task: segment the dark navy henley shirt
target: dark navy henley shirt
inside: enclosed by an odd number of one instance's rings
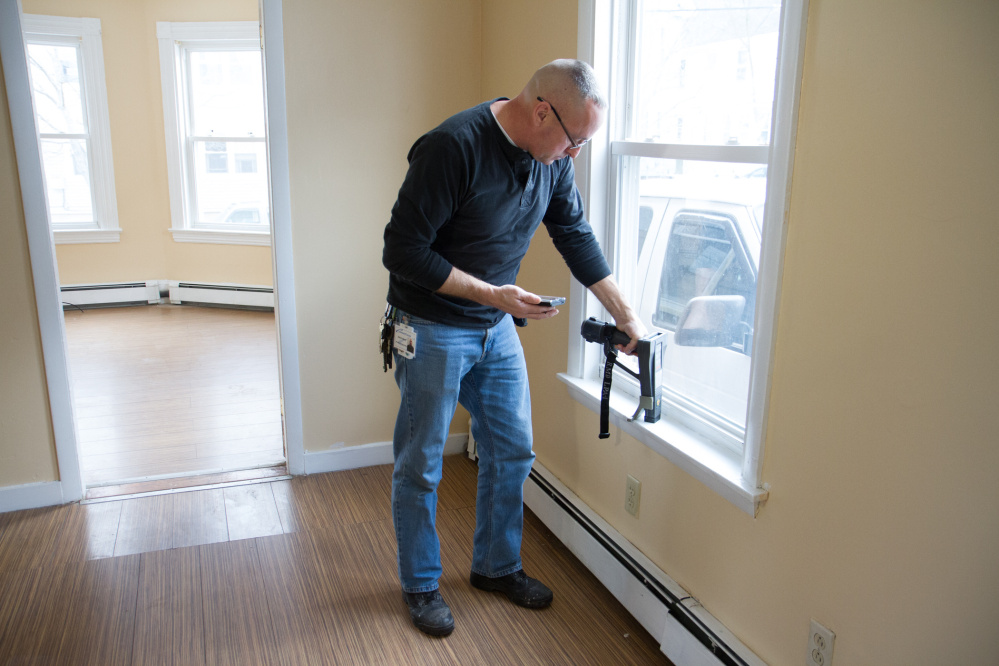
[[[390,273],[388,302],[406,313],[435,322],[466,327],[491,327],[503,319],[503,311],[464,299],[435,293],[445,282],[453,266],[494,286],[513,284],[533,234],[542,221],[574,277],[587,287],[610,275],[610,269],[584,215],[582,199],[575,185],[572,159],[567,156],[547,166],[511,143],[504,135],[490,109],[491,102],[485,102],[453,116],[417,140],[408,154],[409,168],[384,233],[383,263]]]

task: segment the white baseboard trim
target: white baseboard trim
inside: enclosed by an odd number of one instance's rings
[[[341,445],[328,451],[316,452],[305,451],[305,474],[323,473],[393,463],[394,459],[392,441],[352,446]],[[445,444],[444,455],[452,455],[464,452],[468,441],[468,433],[451,433]]]
[[[764,662],[747,647],[682,588],[539,463],[535,462],[533,470],[524,487],[525,504],[574,554],[651,634],[661,641],[661,650],[676,666],[716,666],[720,665],[765,666]]]
[[[0,513],[64,504],[62,484],[57,481],[50,481],[14,486],[0,487]]]

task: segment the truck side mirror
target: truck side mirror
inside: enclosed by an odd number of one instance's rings
[[[742,332],[741,319],[746,303],[745,297],[738,295],[712,295],[692,298],[687,304],[678,322],[673,342],[680,346],[714,347],[725,347],[742,341]]]

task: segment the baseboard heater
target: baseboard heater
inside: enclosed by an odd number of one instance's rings
[[[169,284],[169,300],[171,304],[181,304],[208,305],[216,307],[229,307],[247,309],[274,310],[274,297],[272,288],[227,284],[217,284],[178,282]]]
[[[61,299],[64,309],[77,308],[81,309],[141,305],[160,303],[159,281],[145,282],[90,284],[68,285],[60,287]]]
[[[269,287],[216,283],[199,283],[162,280],[152,280],[144,282],[65,285],[60,288],[63,310],[73,308],[79,309],[150,305],[165,303],[273,311],[274,307],[273,289]]]
[[[682,588],[597,515],[541,465],[536,463],[524,488],[525,503],[568,548],[574,553],[649,632],[660,641],[662,652],[678,666],[759,666],[765,664]]]

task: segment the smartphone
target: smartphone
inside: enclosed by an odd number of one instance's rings
[[[567,300],[563,297],[545,296],[540,296],[541,301],[538,305],[549,307],[552,307],[564,304]]]

